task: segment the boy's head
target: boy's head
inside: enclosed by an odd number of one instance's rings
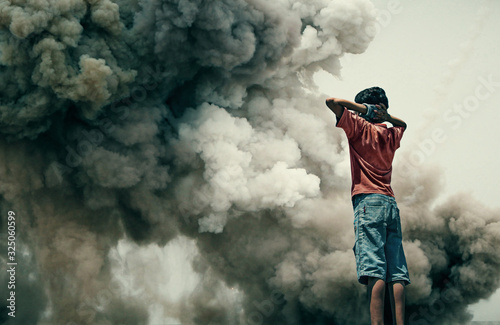
[[[387,109],[389,107],[388,100],[386,96],[385,92],[382,88],[378,87],[372,87],[363,90],[357,94],[355,98],[355,102],[361,104],[370,104],[375,105],[384,104]],[[365,114],[361,114],[360,116],[370,122],[374,123],[378,123],[383,122],[378,118],[372,115],[374,113],[369,113]]]
[[[364,104],[362,103],[377,105],[382,103],[383,104],[388,108],[389,108],[388,99],[386,96],[385,92],[382,88],[378,87],[372,87],[363,90],[357,94],[355,98],[355,102],[357,103]]]

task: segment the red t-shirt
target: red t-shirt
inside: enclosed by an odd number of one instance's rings
[[[348,137],[350,155],[352,183],[351,191],[352,195],[377,193],[394,197],[394,193],[391,187],[392,163],[395,152],[399,147],[404,131],[404,127],[393,127],[389,128],[384,124],[373,124],[344,108],[343,114],[336,126],[342,128]]]

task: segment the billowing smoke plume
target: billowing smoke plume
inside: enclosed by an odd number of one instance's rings
[[[0,320],[7,324],[362,324],[367,320],[365,289],[357,283],[352,250],[353,238],[348,156],[343,134],[334,128],[334,118],[324,105],[325,95],[316,94],[311,76],[321,68],[338,76],[343,53],[363,53],[373,36],[376,10],[368,0],[342,1],[312,0],[289,1],[239,0],[204,1],[200,0],[71,0],[25,0],[0,2],[0,121],[2,248],[5,253],[7,211],[15,211],[17,240],[16,319],[6,316],[9,310],[3,308]],[[465,198],[454,198],[436,208],[432,199],[439,195],[438,175],[420,169],[402,176],[395,174],[395,186],[404,221],[405,244],[413,283],[408,289],[408,315],[414,324],[458,324],[468,320],[466,306],[490,295],[499,286],[500,242],[499,214]],[[9,277],[1,272],[2,302]]]

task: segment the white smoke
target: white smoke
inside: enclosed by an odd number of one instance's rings
[[[365,289],[357,283],[353,255],[352,210],[349,199],[350,176],[346,164],[346,147],[342,133],[334,128],[334,118],[324,105],[325,95],[315,93],[312,77],[320,68],[338,76],[343,53],[361,53],[368,47],[377,12],[369,1],[154,0],[142,1],[27,1],[1,4],[0,27],[0,128],[2,225],[9,209],[17,213],[23,272],[18,274],[19,319],[1,319],[7,324],[151,324],[165,322],[195,324],[364,324],[367,318]],[[413,284],[408,289],[409,317],[422,318],[421,310],[442,301],[445,307],[428,322],[439,324],[466,322],[465,306],[491,294],[498,286],[499,253],[493,248],[498,244],[499,214],[467,200],[454,198],[439,208],[431,205],[439,190],[435,174],[418,169],[408,176],[394,175],[404,224],[407,254]]]

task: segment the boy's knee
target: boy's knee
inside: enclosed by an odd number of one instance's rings
[[[379,278],[375,277],[368,277],[368,283],[367,288],[369,293],[378,292],[382,293],[385,292],[385,281]]]

